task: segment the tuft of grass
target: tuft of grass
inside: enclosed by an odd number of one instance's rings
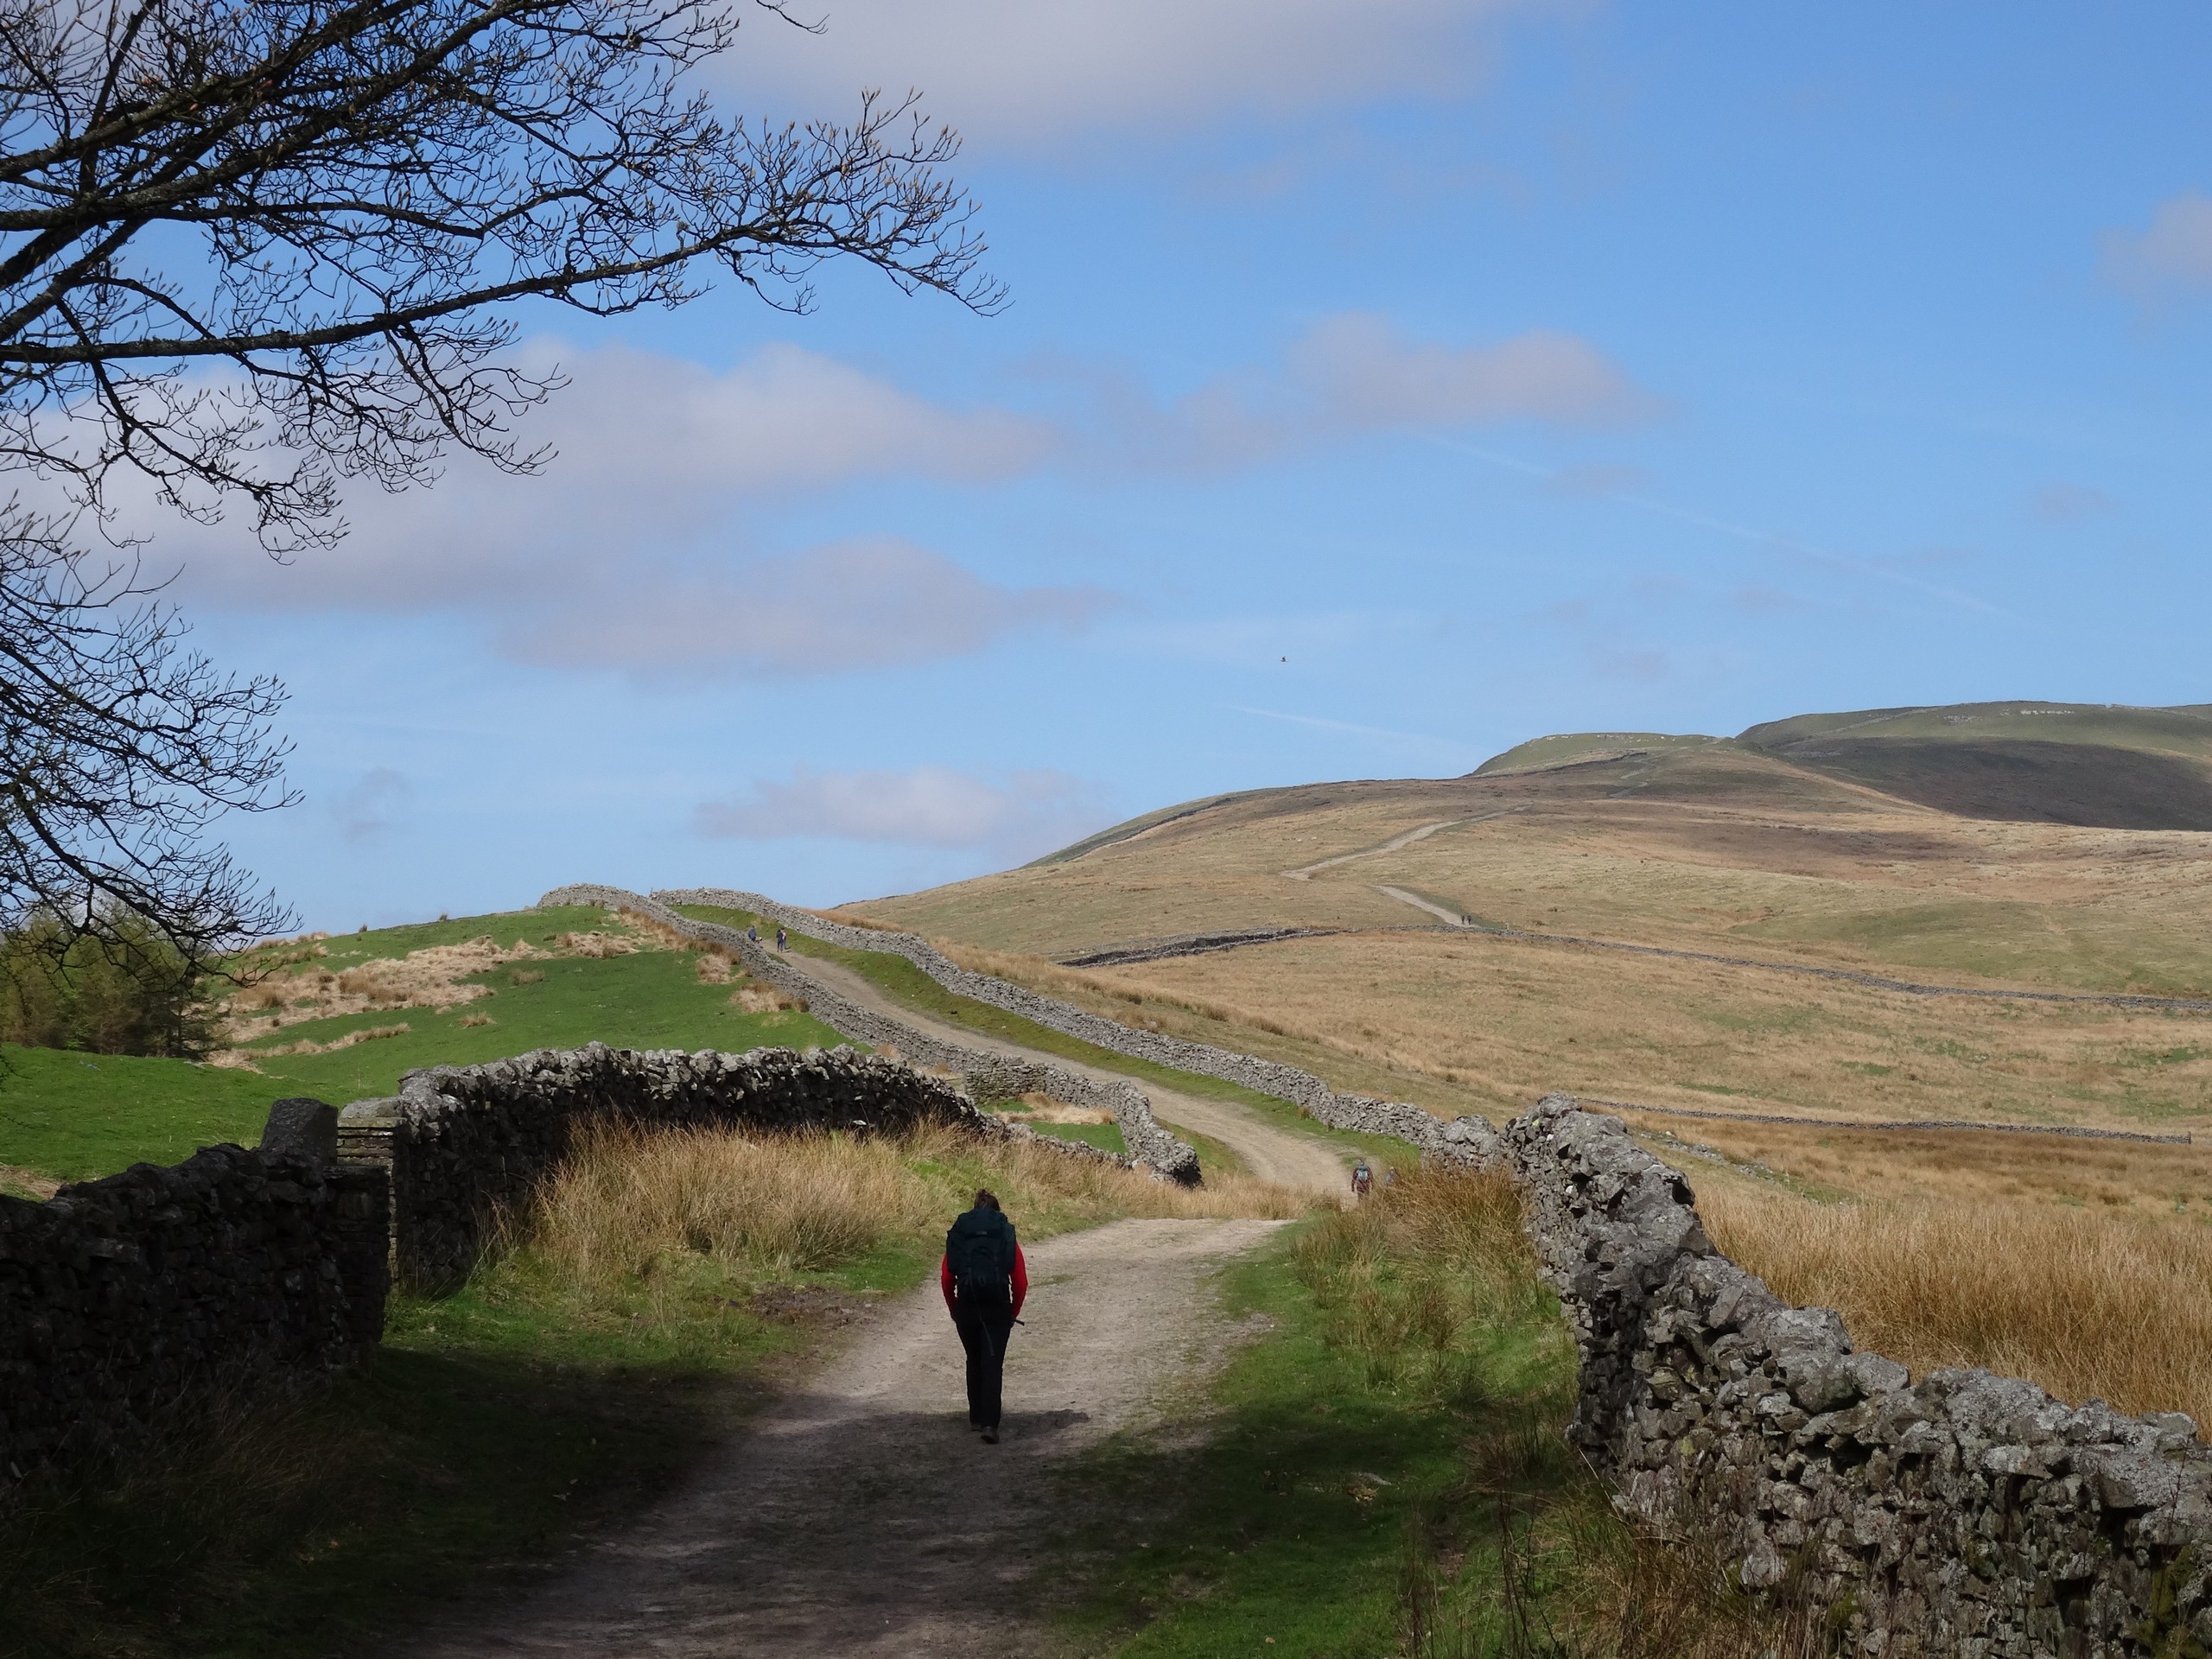
[[[1700,1196],[1700,1210],[1717,1245],[1791,1301],[1839,1309],[1858,1344],[1904,1363],[1916,1372],[1975,1365],[2028,1379],[2074,1404],[2099,1397],[2127,1412],[2180,1411],[2212,1424],[2212,1307],[2202,1289],[2212,1279],[2212,1229],[2200,1215],[2156,1217],[2104,1205],[2082,1208],[1999,1202],[1817,1204],[1786,1192],[1715,1183]]]

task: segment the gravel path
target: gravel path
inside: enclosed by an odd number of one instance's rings
[[[1141,1085],[1160,1122],[1214,1138],[1234,1149],[1254,1176],[1287,1185],[1324,1192],[1342,1199],[1348,1192],[1349,1156],[1333,1143],[1273,1124],[1234,1103],[1187,1095],[1145,1082]],[[1128,1076],[937,1020],[895,1001],[872,982],[842,963],[804,956],[794,959],[807,975],[855,1002],[897,1018],[948,1041],[998,1052],[1044,1060],[1103,1080],[1128,1083]]]
[[[1220,1265],[1284,1223],[1129,1220],[1027,1246],[1033,1291],[1007,1353],[1006,1439],[985,1446],[966,1427],[961,1350],[933,1284],[893,1301],[861,1328],[805,1389],[771,1409],[674,1497],[626,1533],[599,1546],[550,1586],[397,1650],[410,1659],[484,1659],[489,1656],[1036,1656],[1053,1645],[1036,1611],[1046,1587],[1031,1582],[1053,1531],[1084,1519],[1052,1476],[1053,1466],[1111,1432],[1154,1421],[1225,1356],[1242,1332],[1224,1321],[1209,1281]]]

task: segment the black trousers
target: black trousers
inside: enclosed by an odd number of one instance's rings
[[[955,1322],[966,1354],[966,1381],[970,1422],[977,1427],[997,1427],[1001,1418],[1003,1360],[1014,1319],[1009,1298],[994,1301],[961,1298],[956,1301]]]

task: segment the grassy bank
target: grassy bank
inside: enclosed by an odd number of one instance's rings
[[[1420,1174],[1358,1209],[1319,1217],[1233,1273],[1225,1287],[1231,1315],[1265,1319],[1268,1333],[1237,1356],[1193,1409],[1211,1421],[1208,1438],[1194,1449],[1187,1433],[1128,1437],[1101,1450],[1067,1477],[1112,1522],[1062,1541],[1076,1595],[1063,1620],[1078,1649],[1145,1659],[1198,1659],[1235,1651],[1287,1656],[1632,1656],[1645,1659],[1734,1659],[1815,1650],[1802,1635],[1740,1605],[1715,1565],[1672,1554],[1628,1529],[1560,1435],[1573,1407],[1574,1355],[1554,1301],[1535,1279],[1510,1187],[1500,1179]]]
[[[542,951],[525,966],[505,965],[459,976],[457,985],[481,989],[445,1007],[393,1006],[296,1020],[244,1045],[251,1068],[6,1046],[0,1061],[0,1163],[60,1179],[92,1179],[142,1161],[176,1163],[203,1144],[257,1141],[272,1099],[308,1094],[336,1103],[394,1092],[406,1071],[437,1064],[474,1065],[542,1047],[572,1048],[596,1039],[620,1047],[741,1050],[764,1046],[836,1046],[846,1039],[799,1011],[749,1012],[732,1002],[730,984],[701,978],[691,953],[664,948],[647,933],[624,933],[632,952],[600,957],[560,954],[563,937],[611,925],[598,908],[563,907],[387,929],[316,941],[294,966],[338,975],[487,937],[504,951],[526,943]],[[302,1044],[322,1046],[321,1052],[279,1052]]]
[[[1129,1215],[1297,1214],[1304,1198],[1245,1183],[1195,1193],[1040,1148],[982,1145],[938,1132],[894,1141],[675,1135],[603,1136],[585,1147],[497,1254],[452,1296],[397,1300],[384,1348],[352,1375],[250,1409],[207,1401],[117,1469],[27,1484],[0,1518],[0,1655],[49,1659],[315,1658],[376,1650],[464,1590],[524,1580],[588,1536],[633,1514],[793,1371],[818,1332],[886,1293],[912,1286],[934,1265],[944,1225],[980,1184],[999,1190],[1032,1239]]]

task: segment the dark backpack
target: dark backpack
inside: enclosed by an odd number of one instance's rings
[[[1016,1253],[1016,1236],[1014,1226],[999,1211],[973,1210],[958,1217],[947,1234],[945,1254],[958,1300],[1001,1302],[1008,1299]]]

